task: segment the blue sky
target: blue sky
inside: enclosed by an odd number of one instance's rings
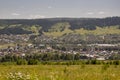
[[[78,18],[82,17],[98,18],[107,17],[116,16],[120,16],[120,0],[0,0],[0,19],[30,19],[41,18],[45,18],[62,17],[74,17]]]

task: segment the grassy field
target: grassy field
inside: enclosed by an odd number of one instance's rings
[[[120,80],[120,66],[118,65],[119,66],[111,65],[69,65],[71,66],[63,65],[23,65],[19,66],[15,65],[0,65],[0,80]]]
[[[103,27],[105,28],[98,27],[97,26],[95,30],[88,30],[81,28],[82,29],[78,29],[72,30],[68,28],[70,27],[65,28],[63,31],[59,31],[61,29],[57,28],[58,29],[60,29],[58,30],[55,29],[54,31],[54,29],[50,32],[44,32],[45,35],[57,37],[62,36],[65,34],[73,33],[76,34],[84,35],[89,34],[96,35],[100,35],[113,34],[120,34],[120,29],[119,31],[118,26],[110,26],[108,27]]]

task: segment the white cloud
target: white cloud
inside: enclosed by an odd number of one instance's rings
[[[99,14],[105,14],[105,12],[101,11],[99,12],[97,13]]]
[[[15,13],[11,13],[11,15],[15,16],[19,16],[21,14]]]
[[[30,15],[30,19],[34,19],[43,18],[47,18],[45,16],[41,15]]]
[[[91,12],[86,13],[89,15],[93,15],[95,13]]]

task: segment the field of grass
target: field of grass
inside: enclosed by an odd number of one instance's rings
[[[70,66],[64,65],[18,65],[20,66],[16,65],[0,65],[0,80],[120,80],[120,67],[118,64],[117,66],[113,65],[68,65]]]
[[[7,46],[15,46],[15,44],[11,43],[7,44],[3,44],[5,45],[1,44],[0,45],[0,49],[7,48],[9,47]]]
[[[48,30],[48,32],[44,32],[45,35],[57,37],[61,36],[65,34],[73,33],[73,31],[69,29],[70,25],[69,23],[65,22],[63,23],[58,23],[52,26],[51,29]]]
[[[0,49],[8,48],[8,46],[14,47],[18,44],[16,43],[5,43],[7,44],[3,43],[5,44],[0,44]],[[23,45],[25,46],[26,45],[30,43],[26,43],[22,42],[24,43],[20,42],[22,43],[17,43]]]
[[[120,29],[117,28],[120,26],[111,26],[107,27],[103,27],[105,28],[98,27],[97,26],[95,30],[87,30],[83,28],[79,29],[72,30],[68,28],[70,27],[66,27],[63,31],[59,31],[61,30],[58,28],[56,29],[59,29],[59,30],[54,29],[56,30],[52,29],[51,30],[50,32],[44,32],[45,35],[57,37],[61,36],[65,34],[73,33],[83,35],[89,34],[96,35],[100,35],[113,34],[120,34]]]
[[[78,34],[85,35],[83,34],[88,34],[99,35],[112,34],[120,34],[120,29],[119,31],[118,26],[108,26],[110,27],[99,28],[101,27],[96,27],[96,29],[94,30],[86,30],[82,28],[80,29],[75,30],[76,33]]]

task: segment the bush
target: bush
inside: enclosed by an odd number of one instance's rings
[[[90,61],[88,60],[84,63],[86,64],[90,64]]]
[[[91,64],[97,64],[97,61],[95,60],[91,60]]]
[[[27,63],[27,61],[23,59],[19,59],[21,60],[17,60],[16,64],[19,65],[26,65]]]
[[[114,65],[119,65],[119,60],[116,60],[114,61],[113,62]]]
[[[28,65],[36,65],[40,62],[37,60],[32,59],[28,61]]]

